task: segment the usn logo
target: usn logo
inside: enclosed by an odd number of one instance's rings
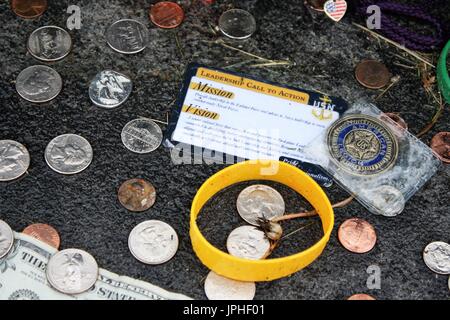
[[[312,111],[313,116],[318,119],[322,121],[327,120],[331,120],[333,117],[333,111],[336,105],[332,104],[332,101],[329,96],[324,96],[318,100],[321,100],[319,101],[314,101],[313,105],[314,109]]]

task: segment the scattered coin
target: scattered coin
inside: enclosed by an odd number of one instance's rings
[[[9,140],[0,140],[0,182],[12,181],[20,177],[28,170],[30,163],[30,156],[28,150],[21,144],[15,141]]]
[[[433,138],[431,142],[431,147],[441,160],[443,162],[447,164],[450,164],[450,132],[441,132],[436,135]]]
[[[13,245],[14,241],[14,234],[12,230],[8,224],[2,220],[0,220],[0,259],[1,259],[7,255],[11,249]]]
[[[375,298],[367,294],[356,294],[351,296],[346,300],[376,300]]]
[[[78,135],[72,134],[63,134],[53,139],[46,148],[45,153],[45,160],[51,169],[59,173],[68,175],[75,174],[82,172],[91,164],[93,157],[93,151],[89,142],[84,138]]]
[[[352,218],[347,220],[339,227],[338,234],[338,238],[342,245],[348,250],[354,253],[365,253],[370,251],[375,245],[377,239],[375,229],[367,221],[357,218]]]
[[[394,217],[398,215],[403,212],[406,202],[404,197],[401,191],[396,188],[392,186],[386,185],[382,185],[374,189],[370,190],[370,200],[376,208],[383,216],[390,217]]]
[[[152,184],[142,179],[131,179],[123,183],[119,189],[118,194],[119,201],[124,207],[130,211],[136,212],[140,212],[145,211],[152,207],[156,200],[156,190]]]
[[[28,50],[32,56],[41,61],[50,62],[62,59],[70,53],[72,46],[72,40],[70,34],[65,30],[56,26],[45,26],[35,30],[29,37],[28,42]]]
[[[156,220],[148,220],[150,221],[145,221],[136,226],[130,233],[128,241],[129,248],[133,256],[138,260],[146,264],[154,265],[158,264],[162,264],[173,258],[178,249],[179,242],[177,234],[171,226],[164,222]]]
[[[58,249],[60,245],[60,237],[57,231],[52,227],[46,224],[38,223],[30,225],[23,230],[22,233],[26,234],[51,246]]]
[[[429,269],[438,274],[442,274],[446,275],[450,274],[450,244],[443,242],[437,241],[439,242],[432,242],[426,246],[423,252],[423,258],[425,263]]]
[[[179,26],[183,22],[184,18],[184,12],[182,8],[177,3],[168,1],[161,1],[152,6],[151,6],[149,15],[152,22],[157,26],[161,28],[168,29],[175,28]]]
[[[237,209],[240,216],[248,223],[255,226],[259,226],[260,222],[260,219],[265,219],[269,220],[284,215],[285,211],[285,205],[283,197],[274,189],[265,185],[253,185],[246,188],[239,194],[237,201]]]
[[[305,4],[307,5],[312,9],[316,11],[323,12],[324,10],[324,5],[327,0],[305,0]]]
[[[255,19],[252,14],[247,11],[240,9],[232,9],[223,13],[219,19],[219,28],[222,33],[226,36],[233,39],[245,39],[251,37],[256,30],[256,23]]]
[[[364,60],[358,64],[356,68],[355,75],[358,82],[362,85],[370,89],[380,89],[384,87],[389,83],[391,76],[390,72],[384,64],[375,60]]]
[[[405,120],[402,118],[396,113],[385,113],[382,117],[383,120],[383,116],[387,116],[388,117],[393,121],[401,128],[405,130],[409,129],[408,128],[408,126]]]
[[[110,70],[106,70],[98,73],[92,81],[89,88],[89,95],[92,102],[96,105],[105,108],[114,108],[119,106],[127,100],[132,91],[132,83],[130,78],[120,73]]]
[[[259,260],[263,258],[268,252],[270,248],[270,242],[266,236],[264,232],[252,226],[243,226],[233,230],[230,234],[227,240],[227,249],[230,254],[237,257],[247,259],[255,260]]]
[[[127,54],[134,54],[143,51],[146,47],[148,42],[149,36],[148,30],[146,26],[139,22],[135,20],[128,19],[124,19],[116,22],[111,25],[106,32],[106,37],[108,45],[114,50],[120,53]]]
[[[153,121],[149,119],[135,119],[126,124],[123,129],[121,134],[121,138],[123,143],[127,149],[131,151],[139,154],[143,154],[152,152],[156,150],[162,143],[163,135],[161,128]]]
[[[205,294],[209,300],[253,300],[256,292],[256,286],[254,282],[243,282],[230,279],[221,276],[212,271],[211,270],[205,281]]]
[[[51,286],[62,293],[71,295],[83,293],[91,288],[95,283],[97,279],[99,270],[96,260],[88,253],[82,250],[76,249],[67,249],[56,253],[49,259],[46,271],[47,279]]]
[[[31,19],[36,18],[42,15],[47,9],[48,3],[47,5],[47,0],[11,0],[11,7],[14,13],[18,16],[27,19]]]
[[[62,86],[62,80],[60,75],[53,69],[49,67],[41,65],[34,65],[36,66],[31,66],[23,70],[18,76],[16,80],[16,89],[19,95],[26,100],[35,103],[42,103],[47,102],[53,99],[61,92]]]

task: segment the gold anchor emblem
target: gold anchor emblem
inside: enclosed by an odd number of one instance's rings
[[[331,110],[326,110],[325,108],[321,107],[319,107],[320,111],[316,109],[314,109],[312,110],[312,114],[318,119],[322,121],[323,120],[327,120],[332,119],[333,115]],[[325,96],[319,99],[325,104],[329,104],[333,101],[327,96]]]

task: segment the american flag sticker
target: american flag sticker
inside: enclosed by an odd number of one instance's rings
[[[324,10],[327,15],[333,20],[337,22],[341,20],[344,16],[347,10],[347,2],[344,0],[328,0],[324,5]]]

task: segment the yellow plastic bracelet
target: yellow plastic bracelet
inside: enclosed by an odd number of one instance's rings
[[[190,222],[190,236],[194,251],[204,265],[218,274],[228,278],[243,281],[268,281],[288,276],[307,266],[320,256],[330,237],[334,224],[334,213],[330,201],[319,185],[305,173],[293,166],[283,162],[253,161],[247,161],[230,166],[210,177],[199,189],[192,203]],[[221,190],[231,185],[250,180],[269,180],[279,182],[291,188],[303,196],[317,211],[322,221],[324,235],[319,242],[306,250],[287,257],[261,260],[251,260],[234,257],[218,249],[208,242],[201,233],[196,221],[199,213],[208,200]],[[278,168],[275,174],[267,174],[268,167]]]

